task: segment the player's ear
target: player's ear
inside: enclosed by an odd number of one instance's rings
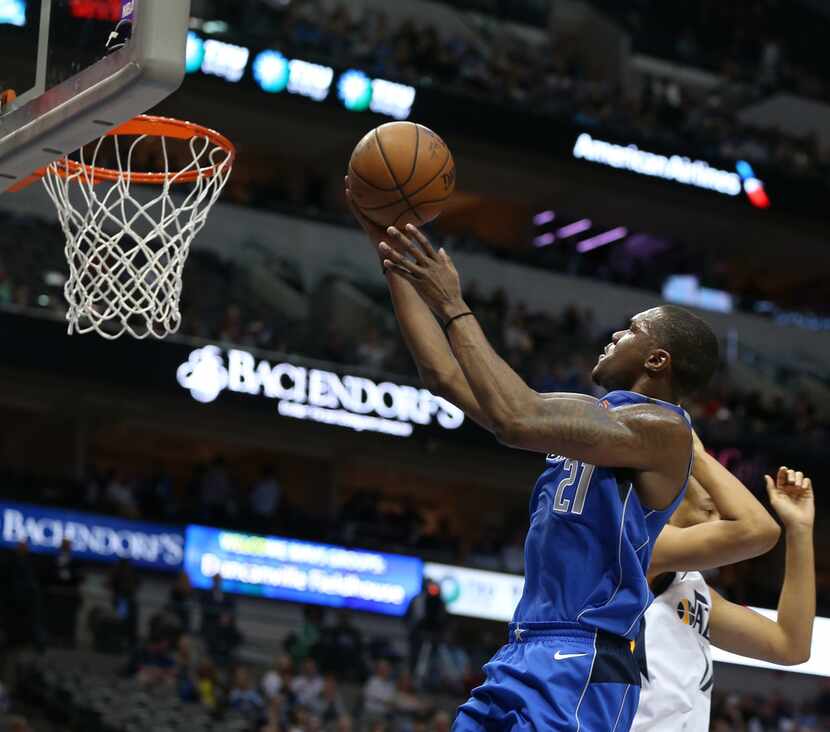
[[[671,356],[669,352],[664,349],[656,349],[649,352],[648,356],[644,365],[646,370],[652,375],[656,375],[667,370],[671,364]]]

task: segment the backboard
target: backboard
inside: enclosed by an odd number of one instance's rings
[[[29,176],[33,171],[95,140],[114,127],[148,110],[181,86],[185,69],[186,42],[191,0],[0,0],[0,98],[7,100],[0,110],[0,194]]]

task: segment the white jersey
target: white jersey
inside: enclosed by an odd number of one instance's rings
[[[648,678],[643,678],[639,706],[631,730],[635,732],[706,732],[709,728],[713,668],[709,636],[709,618],[711,607],[711,595],[704,578],[699,572],[676,573],[668,587],[655,598],[645,615],[645,644]]]

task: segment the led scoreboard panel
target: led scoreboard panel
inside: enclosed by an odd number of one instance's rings
[[[222,576],[224,590],[237,593],[297,602],[347,608],[399,616],[405,614],[411,601],[421,591],[423,563],[417,558],[272,536],[259,536],[190,524],[186,531],[184,567],[194,587],[208,590],[215,575]]]
[[[409,118],[417,92],[412,86],[383,79],[373,79],[359,69],[347,69],[340,72],[329,66],[300,59],[288,58],[277,49],[267,49],[254,53],[249,47],[202,36],[192,30],[188,35],[186,69],[188,74],[200,73],[221,78],[230,83],[239,83],[248,72],[261,90],[269,94],[283,93],[304,97],[318,103],[336,97],[345,109],[356,112],[369,111],[400,120]]]

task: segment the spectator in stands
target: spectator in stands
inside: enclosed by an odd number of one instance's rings
[[[177,691],[180,700],[186,702],[194,702],[199,701],[198,661],[191,636],[183,635],[178,640],[175,657],[175,675]]]
[[[344,362],[348,360],[352,350],[344,334],[339,328],[330,325],[327,329],[322,343],[319,352],[320,357],[330,361],[339,362]]]
[[[287,732],[305,732],[311,723],[309,711],[297,705],[287,708],[283,715],[283,724],[279,731],[285,730]]]
[[[172,615],[178,620],[182,633],[190,633],[192,629],[193,595],[193,589],[186,571],[182,570],[177,575],[174,585],[171,587],[168,599],[167,608]]]
[[[261,683],[261,687],[264,695],[267,700],[280,696],[286,686],[286,678],[291,676],[291,668],[292,662],[290,657],[286,655],[281,655],[273,659],[271,667],[264,673]]]
[[[359,364],[370,368],[377,369],[383,368],[386,359],[390,352],[389,344],[382,340],[378,328],[370,324],[357,348],[356,355]]]
[[[409,726],[427,710],[428,704],[416,691],[411,673],[407,670],[403,670],[399,675],[393,705],[396,718],[406,726]]]
[[[225,461],[222,457],[216,457],[203,476],[200,488],[201,506],[203,513],[203,519],[208,522],[222,523],[227,520],[232,498],[232,488]]]
[[[138,636],[138,617],[139,611],[137,594],[140,580],[133,566],[128,559],[121,558],[114,566],[110,572],[108,582],[113,610],[122,623],[127,638],[131,646],[135,646]]]
[[[140,508],[142,516],[159,517],[168,520],[175,516],[178,510],[175,500],[172,479],[161,464],[155,464],[147,480],[143,481],[139,497]]]
[[[454,694],[462,695],[466,691],[467,681],[471,672],[469,655],[463,647],[455,640],[456,634],[453,625],[448,625],[445,629],[443,636],[437,644],[429,679],[435,689],[449,690]]]
[[[397,519],[397,523],[400,529],[401,539],[402,543],[407,547],[412,545],[421,531],[423,520],[419,510],[418,504],[413,496],[409,495],[405,495],[400,498],[400,512]]]
[[[524,305],[520,304],[506,321],[503,337],[504,344],[512,363],[520,364],[524,358],[534,350],[534,342],[526,325],[527,311]]]
[[[103,496],[104,477],[94,464],[86,467],[82,485],[83,507],[93,510],[99,509]]]
[[[341,508],[337,523],[341,528],[343,541],[354,542],[359,534],[370,526],[379,522],[378,504],[379,500],[379,493],[357,489],[344,503]]]
[[[255,732],[283,732],[286,728],[284,724],[281,704],[278,697],[270,701],[266,701],[264,722]]]
[[[261,477],[253,486],[249,498],[249,506],[253,521],[253,525],[260,531],[267,532],[274,529],[275,518],[280,505],[281,487],[276,475],[276,471],[273,466],[266,466],[263,470]]]
[[[421,534],[418,538],[415,545],[417,549],[439,555],[439,560],[456,561],[457,559],[459,543],[456,535],[447,516],[442,516],[436,528],[427,533]]]
[[[6,600],[0,604],[0,613],[5,614],[4,623],[9,643],[13,645],[21,645],[31,643],[38,652],[43,652],[45,647],[45,633],[42,615],[43,611],[41,583],[27,543],[22,540],[8,557],[5,568],[5,576],[2,586],[7,588]]]
[[[225,611],[220,614],[218,624],[208,646],[208,650],[213,658],[220,666],[224,667],[232,663],[237,649],[243,641],[243,636],[237,627],[235,614],[230,611]]]
[[[212,579],[211,589],[202,593],[201,602],[202,617],[201,634],[212,658],[219,666],[225,666],[229,664],[235,651],[242,639],[236,623],[236,608],[232,597],[223,591],[221,575],[217,573]]]
[[[421,592],[411,602],[407,615],[409,630],[409,663],[418,684],[428,672],[432,655],[443,635],[448,621],[446,608],[439,585],[428,578],[424,578]]]
[[[283,732],[287,729],[286,722],[286,716],[282,698],[278,695],[266,701],[266,720],[264,725],[260,728],[259,732]]]
[[[178,619],[166,606],[151,615],[148,625],[149,631],[149,635],[153,637],[166,637],[170,642],[171,651],[176,648],[179,640],[183,635],[183,633]]]
[[[223,590],[223,581],[220,573],[216,573],[211,580],[211,588],[200,595],[202,617],[201,634],[206,638],[211,635],[221,613],[225,611],[234,612],[234,598]]]
[[[239,666],[234,670],[233,681],[228,697],[229,706],[237,711],[252,723],[261,725],[265,720],[265,704],[263,698],[255,688],[250,669],[245,666]]]
[[[133,485],[121,471],[110,471],[106,480],[105,499],[109,509],[120,516],[133,519],[139,517],[138,509],[133,492]]]
[[[449,732],[450,728],[450,717],[448,713],[444,711],[437,711],[433,717],[432,722],[432,732]]]
[[[284,648],[290,654],[296,668],[300,665],[304,659],[317,653],[323,624],[323,612],[320,607],[308,605],[303,607],[303,622],[298,632],[289,634],[284,641]]]
[[[332,672],[341,678],[346,678],[353,681],[365,680],[364,643],[363,636],[353,623],[350,613],[341,609],[337,614],[337,620],[335,625],[327,626],[323,629],[319,647],[319,653],[322,668],[328,672]]]
[[[202,706],[211,711],[217,709],[220,689],[217,676],[217,669],[213,662],[208,658],[203,658],[198,665],[197,674],[197,689],[199,698]]]
[[[389,662],[383,658],[376,662],[374,672],[369,678],[363,689],[363,708],[364,716],[371,722],[386,719],[393,710],[396,694],[395,684],[392,678],[392,668]]]
[[[47,620],[51,636],[74,647],[76,634],[77,616],[81,601],[80,585],[82,578],[79,564],[72,554],[72,545],[69,539],[63,538],[58,554],[52,559],[48,579],[48,587],[47,592],[50,611]]]
[[[175,684],[177,675],[176,661],[171,651],[169,638],[163,634],[154,634],[139,648],[130,664],[139,685],[147,687],[163,686],[170,687]]]
[[[331,725],[346,714],[346,709],[340,694],[336,678],[331,674],[327,674],[324,678],[322,690],[319,696],[308,705],[312,713],[327,727]]]
[[[291,683],[291,689],[295,697],[296,703],[302,706],[313,710],[319,702],[323,691],[324,683],[323,677],[319,673],[316,661],[311,657],[306,657],[303,662],[300,673],[295,677]]]
[[[351,717],[347,715],[343,715],[337,720],[334,728],[336,732],[352,732],[354,726]]]
[[[231,304],[226,308],[224,319],[220,327],[219,336],[219,340],[231,343],[239,343],[242,335],[242,325],[241,308],[235,304]]]

